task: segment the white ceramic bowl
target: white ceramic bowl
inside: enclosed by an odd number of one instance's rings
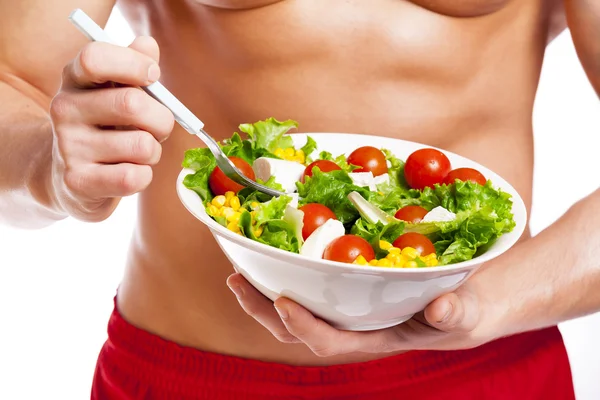
[[[476,168],[492,181],[493,185],[512,195],[514,217],[516,225],[513,231],[500,237],[485,253],[471,260],[446,266],[411,269],[396,269],[354,265],[324,260],[311,259],[262,244],[233,233],[210,218],[206,213],[198,195],[182,185],[183,178],[192,170],[182,169],[177,181],[178,196],[188,211],[208,227],[236,270],[271,301],[281,296],[292,299],[337,328],[356,331],[380,329],[402,323],[424,308],[434,299],[457,288],[485,262],[497,257],[515,244],[525,229],[527,216],[524,203],[514,188],[498,175],[477,163],[447,151],[440,149],[449,157],[453,168],[464,167]],[[302,146],[306,140],[306,134],[312,136],[318,144],[318,151],[327,150],[335,156],[343,153],[347,155],[358,147],[366,145],[389,149],[399,158],[405,160],[414,151],[427,146],[417,143],[390,138],[352,134],[316,133],[292,134],[296,147]]]

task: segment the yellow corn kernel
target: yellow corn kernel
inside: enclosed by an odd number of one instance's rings
[[[392,265],[391,261],[385,258],[381,258],[383,259],[379,259],[377,263],[377,266],[384,267],[391,267]]]
[[[210,215],[217,216],[219,213],[219,208],[211,204],[208,207],[208,212]]]
[[[234,211],[238,211],[239,210],[241,206],[239,198],[236,196],[235,196],[231,198],[229,202],[230,202],[230,206]]]
[[[368,264],[372,266],[376,266],[378,262],[378,260],[376,259],[372,259]]]
[[[259,205],[259,203],[255,201],[251,202],[250,204],[253,209],[258,207]]]
[[[306,160],[306,156],[302,149],[296,151],[296,155],[297,161],[303,164],[304,164]]]
[[[388,249],[392,248],[392,244],[386,241],[380,240],[379,243],[380,248],[384,250],[390,250]]]
[[[228,220],[226,221],[229,221],[231,217],[235,212],[234,210],[229,207],[224,207],[220,209],[220,214]]]
[[[397,253],[390,253],[385,257],[388,259],[396,261],[400,261],[401,257],[402,257],[401,254]]]
[[[399,255],[389,254],[390,255],[386,256],[386,259],[390,260],[391,263],[393,267],[399,266],[401,259]]]
[[[434,253],[430,253],[430,254],[423,256],[419,257],[424,261],[427,261],[432,259],[436,259],[436,254]]]
[[[438,260],[436,259],[430,259],[425,262],[427,266],[431,267],[439,265],[438,264]]]
[[[217,195],[219,196],[214,197],[212,201],[211,202],[213,205],[219,208],[225,206],[226,201],[226,197],[222,195]]]
[[[414,259],[419,255],[418,251],[414,248],[410,247],[404,247],[406,248],[402,249],[402,254],[406,256],[410,259]]]
[[[391,254],[399,254],[397,255],[401,254],[401,250],[398,248],[394,247],[390,247],[390,248],[386,250]]]
[[[240,229],[237,222],[229,222],[227,225],[227,229],[234,232],[239,232],[240,230]]]
[[[364,265],[368,265],[368,263],[365,258],[361,255],[360,255],[354,260],[354,264]]]
[[[411,261],[406,262],[404,265],[405,268],[417,268],[418,266],[416,262],[416,261],[411,260]]]
[[[276,149],[274,153],[277,157],[281,158],[285,158],[285,154],[283,149],[279,148],[277,149]]]
[[[251,211],[250,214],[252,218],[253,216],[253,219],[256,215],[256,211]]]
[[[287,157],[293,157],[295,154],[295,149],[291,147],[290,148],[286,148],[284,151],[284,155]]]
[[[239,222],[241,215],[241,213],[234,211],[232,211],[234,212],[227,217],[226,217],[228,222],[235,222],[236,224]]]
[[[256,237],[260,237],[261,236],[263,232],[263,228],[261,227],[258,228],[254,230],[254,234]]]

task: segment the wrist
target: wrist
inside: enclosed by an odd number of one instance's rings
[[[479,319],[473,334],[478,340],[484,343],[517,333],[522,330],[522,324],[520,320],[514,304],[515,298],[509,289],[510,284],[507,280],[507,272],[502,265],[494,263],[485,266],[470,279],[469,284],[472,285],[479,304]]]
[[[33,165],[33,169],[32,173],[28,175],[30,179],[27,185],[32,196],[48,213],[53,214],[57,220],[66,218],[68,214],[60,199],[60,194],[61,186],[55,172],[55,159],[53,141],[53,133],[51,121],[48,120],[43,123],[42,129],[44,130],[43,140],[48,141],[39,147],[40,150]]]
[[[20,190],[23,195],[20,201],[19,209],[15,210],[20,216],[14,218],[18,226],[26,228],[42,228],[67,217],[67,214],[59,201],[53,179],[53,161],[52,150],[53,134],[50,119],[44,118],[33,122],[30,129],[35,129],[39,134],[35,136],[36,144],[32,146],[27,154],[28,162],[22,165],[19,173],[21,182]]]

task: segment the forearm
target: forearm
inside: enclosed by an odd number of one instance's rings
[[[497,309],[488,314],[499,316],[491,325],[499,329],[498,334],[507,335],[552,326],[567,320],[600,311],[600,190],[593,194],[576,204],[558,221],[535,237],[521,243],[493,262],[473,278],[477,280],[487,307]]]
[[[35,101],[23,93],[28,91],[23,87],[18,89],[4,81],[0,81],[0,147],[0,223],[26,228],[37,228],[45,226],[66,216],[58,203],[53,189],[51,168],[52,156],[52,130],[49,117],[43,106],[43,100]]]

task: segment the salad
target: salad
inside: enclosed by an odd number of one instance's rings
[[[319,151],[315,140],[308,135],[305,146],[296,148],[288,131],[298,127],[297,121],[270,118],[255,123],[239,125],[239,129],[246,137],[237,132],[219,144],[224,152],[245,176],[257,182],[284,192],[283,196],[273,197],[243,186],[228,178],[217,166],[213,155],[206,147],[186,150],[182,166],[195,171],[184,178],[183,185],[200,195],[209,216],[231,231],[260,243],[313,258],[365,265],[394,268],[418,268],[452,264],[468,260],[484,252],[502,235],[515,227],[510,194],[496,188],[479,171],[469,168],[453,168],[447,156],[435,149],[427,148],[416,150],[404,161],[388,150],[363,145],[347,155],[334,156],[326,151]]]

